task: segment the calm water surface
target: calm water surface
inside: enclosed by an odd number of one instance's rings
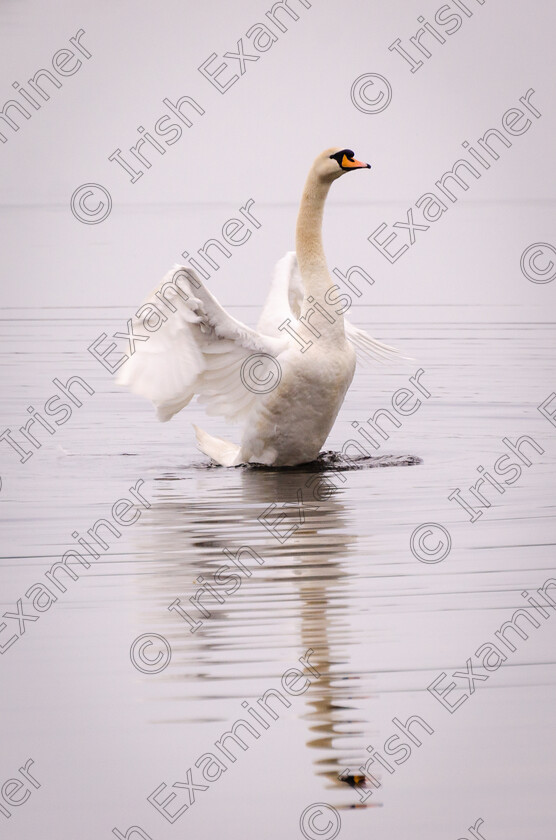
[[[432,394],[398,428],[384,423],[389,436],[376,455],[415,455],[423,464],[344,472],[270,471],[211,468],[193,445],[192,422],[234,440],[234,432],[193,405],[167,425],[157,424],[149,404],[116,389],[109,374],[84,351],[100,333],[122,329],[128,312],[117,310],[18,310],[2,321],[0,349],[4,368],[2,424],[16,430],[26,422],[28,404],[40,410],[56,389],[51,380],[80,374],[95,391],[52,436],[37,431],[43,444],[24,465],[4,442],[1,450],[2,612],[11,611],[24,595],[75,542],[72,531],[82,535],[141,479],[149,505],[110,545],[57,599],[2,657],[2,771],[6,777],[32,756],[41,785],[23,809],[1,827],[6,838],[59,837],[107,838],[136,824],[153,838],[298,838],[300,813],[312,803],[330,803],[342,816],[341,838],[457,838],[478,818],[497,823],[497,838],[544,837],[553,786],[556,610],[518,641],[502,667],[490,674],[452,715],[425,689],[439,674],[464,670],[475,653],[525,601],[520,592],[537,590],[554,572],[556,429],[536,409],[554,389],[554,325],[547,323],[517,323],[516,310],[502,307],[488,314],[442,309],[434,323],[420,323],[418,313],[399,321],[394,310],[360,307],[352,320],[415,358],[391,368],[360,368],[326,447],[338,451],[353,434],[352,421],[364,422],[422,367],[422,382]],[[248,750],[231,746],[237,758],[172,826],[145,799],[162,783],[183,782],[190,767],[196,784],[204,781],[194,763],[240,718],[267,689],[280,689],[280,679],[309,649],[318,677],[286,707],[273,703],[279,717],[258,728],[258,740],[243,731]],[[545,453],[530,452],[532,464],[503,494],[490,493],[492,505],[475,524],[448,496],[457,486],[468,496],[481,464],[488,470],[506,450],[501,438],[516,438],[530,434]],[[403,722],[417,714],[433,732],[414,726],[421,742],[403,764],[371,768],[380,787],[368,786],[361,794],[337,777],[347,768],[352,774],[396,732],[393,717]],[[449,555],[436,565],[419,562],[409,550],[412,531],[427,521],[444,525],[453,540]],[[130,645],[139,635],[155,633],[167,639],[173,656],[161,673],[142,673],[130,663]],[[235,568],[237,592],[201,599],[208,616],[188,600],[243,546],[244,573]],[[266,511],[268,525],[283,512],[281,531],[294,530],[282,543],[260,521]],[[195,632],[171,605],[177,599],[199,625]],[[237,307],[235,316],[253,322],[252,310]]]

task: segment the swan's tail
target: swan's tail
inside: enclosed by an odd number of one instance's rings
[[[222,466],[227,467],[233,466],[237,464],[240,451],[240,446],[236,445],[218,437],[212,436],[200,428],[194,425],[195,432],[198,446],[203,453],[207,455]]]

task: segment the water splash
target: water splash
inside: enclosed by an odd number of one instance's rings
[[[305,472],[344,471],[360,470],[376,468],[417,465],[423,463],[422,459],[418,456],[412,455],[391,455],[347,457],[338,452],[331,450],[319,454],[318,458],[313,461],[293,466],[285,466],[277,467],[254,463],[238,465],[233,469],[270,471],[272,472],[301,471]],[[197,469],[203,469],[224,468],[212,461],[197,463],[191,466]]]

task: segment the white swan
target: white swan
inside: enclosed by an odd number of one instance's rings
[[[354,159],[354,153],[348,149],[330,148],[318,156],[312,165],[303,192],[296,227],[296,253],[290,252],[277,264],[271,289],[256,331],[228,315],[190,267],[175,266],[163,279],[138,312],[151,312],[158,324],[119,371],[118,382],[154,402],[159,420],[166,421],[188,404],[196,393],[208,412],[244,424],[240,446],[210,435],[195,426],[199,448],[220,465],[230,466],[254,462],[270,466],[289,466],[314,461],[329,434],[355,372],[355,352],[380,360],[398,352],[351,325],[343,316],[344,308],[327,268],[321,234],[324,203],[332,182],[346,172],[371,167]],[[163,307],[168,315],[159,316]]]

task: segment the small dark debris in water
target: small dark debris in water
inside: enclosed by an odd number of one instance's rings
[[[340,453],[329,450],[319,454],[318,458],[314,461],[293,466],[279,467],[270,467],[266,465],[253,463],[236,465],[236,469],[262,470],[269,471],[290,471],[321,472],[330,470],[335,471],[346,471],[388,467],[417,465],[423,463],[419,456],[407,455],[357,456],[353,458],[347,458]],[[211,462],[197,464],[196,467],[201,469],[220,468],[218,464]]]
[[[366,778],[364,775],[346,774],[347,775],[342,774],[339,778],[348,784],[352,787],[366,787]]]

